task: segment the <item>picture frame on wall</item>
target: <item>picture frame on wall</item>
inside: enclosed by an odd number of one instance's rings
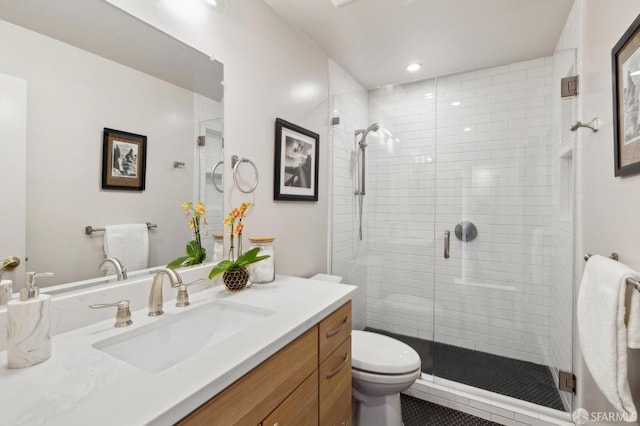
[[[146,156],[147,138],[146,136],[108,128],[104,128],[103,135],[102,180],[102,189],[117,190],[141,191],[145,190]]]
[[[614,176],[625,176],[640,173],[640,14],[612,49],[613,112],[614,144]]]
[[[318,134],[277,117],[275,124],[274,200],[307,201],[318,201],[319,142]]]

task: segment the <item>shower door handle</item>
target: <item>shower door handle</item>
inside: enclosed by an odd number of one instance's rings
[[[450,232],[451,231],[448,230],[444,231],[444,258],[447,259],[450,257],[450,252],[449,254],[450,248]]]

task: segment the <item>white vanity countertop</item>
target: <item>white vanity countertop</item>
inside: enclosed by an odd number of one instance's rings
[[[164,306],[165,314],[160,317],[148,317],[146,308],[132,312],[133,325],[122,328],[113,327],[115,312],[113,318],[52,337],[52,358],[38,365],[24,369],[8,370],[6,351],[0,353],[0,423],[10,425],[142,425],[146,424],[172,425],[282,348],[351,298],[356,286],[281,276],[273,283],[256,285],[236,293],[229,293],[222,285],[190,295],[191,306],[176,309],[171,300],[166,300]],[[214,300],[227,301],[273,310],[275,313],[256,324],[226,339],[223,344],[206,347],[173,366],[156,374],[141,370],[92,347],[93,343],[199,306]]]

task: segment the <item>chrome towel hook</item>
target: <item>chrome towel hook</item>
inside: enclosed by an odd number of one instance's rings
[[[579,128],[581,127],[585,127],[590,129],[594,132],[598,132],[598,118],[594,118],[593,120],[588,123],[584,123],[584,124],[580,121],[575,121],[570,128],[571,131],[575,131]]]

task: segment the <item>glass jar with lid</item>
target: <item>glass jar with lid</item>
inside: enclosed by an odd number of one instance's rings
[[[260,247],[261,249],[257,256],[267,255],[270,257],[255,263],[249,266],[250,278],[253,283],[268,283],[275,280],[275,256],[274,243],[275,237],[269,236],[261,236],[257,237],[250,237],[250,248]]]
[[[220,261],[224,259],[223,234],[213,234],[213,246],[212,261],[215,262]]]

